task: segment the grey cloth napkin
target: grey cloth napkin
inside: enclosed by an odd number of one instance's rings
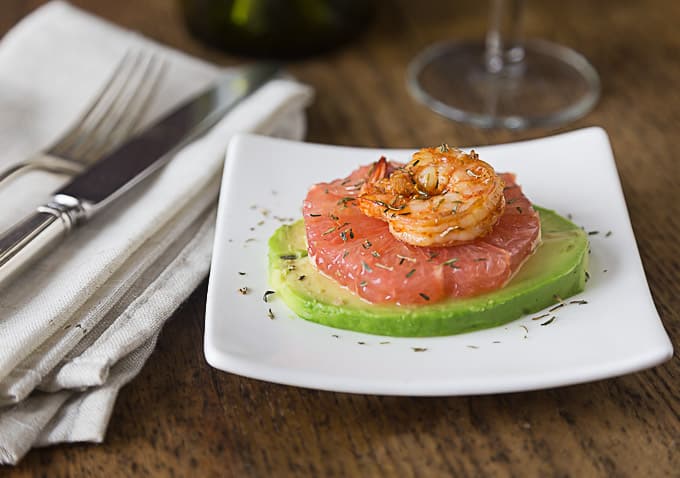
[[[0,290],[0,463],[16,463],[31,447],[78,441],[102,442],[118,390],[138,373],[155,346],[162,324],[208,273],[220,175],[228,141],[236,132],[254,132],[301,140],[305,132],[304,109],[311,100],[312,90],[291,80],[273,80],[237,107],[206,135],[183,149],[155,177],[120,200],[114,208],[104,211],[14,282]],[[27,17],[0,41],[0,169],[25,159],[57,139],[88,105],[123,56],[131,47],[157,51],[169,65],[143,121],[148,122],[180,101],[200,91],[221,72],[218,68],[154,43],[134,33],[116,27],[61,2],[52,2]],[[37,172],[0,191],[0,202],[3,206],[0,228],[5,228],[46,199],[66,178]]]

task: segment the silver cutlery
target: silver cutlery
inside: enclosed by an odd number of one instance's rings
[[[51,173],[73,175],[83,171],[87,166],[111,150],[129,136],[137,127],[153,95],[164,70],[164,63],[156,54],[143,50],[137,50],[126,53],[107,82],[85,112],[78,118],[73,126],[55,143],[50,147],[27,160],[13,165],[0,173],[0,186],[32,170],[43,170]]]
[[[101,210],[167,162],[177,150],[207,131],[240,102],[276,75],[279,67],[269,64],[259,64],[241,69],[238,73],[222,75],[210,88],[176,108],[157,122],[104,156],[55,193],[50,202],[38,207],[35,212],[0,236],[0,284],[41,255],[49,251],[57,245],[66,234]]]

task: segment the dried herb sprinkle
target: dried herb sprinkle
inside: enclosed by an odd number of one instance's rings
[[[400,254],[395,255],[402,260],[407,260],[411,262],[415,262],[418,261],[414,258],[409,257],[400,255]]]
[[[564,307],[565,304],[564,303],[560,303],[556,305],[555,306],[548,310],[548,312],[552,312],[562,307]]]
[[[351,202],[356,200],[356,198],[352,197],[343,197],[336,203],[339,205],[341,205],[345,207],[347,202]]]

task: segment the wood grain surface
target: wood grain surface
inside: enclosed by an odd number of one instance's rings
[[[544,391],[486,396],[437,398],[397,398],[331,393],[271,384],[216,371],[206,364],[202,350],[206,281],[175,314],[161,335],[159,346],[140,375],[120,393],[104,445],[81,444],[32,450],[16,468],[0,468],[1,476],[265,476],[557,476],[680,476],[680,363],[677,357],[654,369],[614,379]],[[537,137],[596,124],[609,132],[642,259],[658,311],[676,347],[680,338],[680,164],[678,137],[680,130],[680,4],[672,0],[545,1],[529,3],[526,20],[527,36],[541,37],[573,47],[590,59],[601,75],[604,93],[594,112],[560,130],[534,130],[520,133],[480,130],[440,118],[411,99],[404,88],[407,61],[429,43],[447,38],[480,38],[486,26],[487,2],[455,0],[381,1],[372,27],[352,45],[331,54],[290,64],[290,72],[317,90],[316,102],[309,108],[309,141],[324,143],[367,146],[404,147],[438,144],[486,144]],[[76,0],[75,5],[176,48],[222,65],[241,61],[201,45],[185,31],[175,0]],[[0,33],[4,33],[43,1],[3,0]]]

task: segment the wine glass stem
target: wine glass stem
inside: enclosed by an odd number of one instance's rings
[[[485,64],[488,72],[494,74],[516,70],[520,70],[524,60],[524,51],[522,37],[522,24],[524,5],[524,0],[490,0],[491,7],[490,12],[489,28],[486,36],[485,53]]]

